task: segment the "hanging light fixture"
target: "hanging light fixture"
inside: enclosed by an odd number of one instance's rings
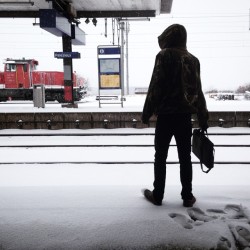
[[[88,17],[85,21],[85,22],[87,25],[90,21]]]
[[[93,25],[96,26],[97,24],[97,20],[98,19],[94,18],[92,20]]]

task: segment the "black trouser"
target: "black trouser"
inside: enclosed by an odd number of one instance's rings
[[[180,166],[180,178],[182,186],[182,190],[181,193],[182,199],[190,199],[193,197],[192,190],[192,174],[191,151],[191,139],[192,133],[191,114],[169,114],[167,115],[159,115],[157,119],[156,127],[155,132],[155,154],[154,171],[155,177],[153,194],[156,201],[162,201],[164,195],[166,172],[166,161],[168,153],[169,145],[173,135],[176,141]]]

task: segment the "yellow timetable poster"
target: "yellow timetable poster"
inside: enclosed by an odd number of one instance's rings
[[[122,87],[120,85],[120,75],[100,75],[100,88],[118,88]]]

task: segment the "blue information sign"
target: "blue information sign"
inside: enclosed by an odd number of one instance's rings
[[[104,47],[106,48],[102,47],[104,48],[98,48],[98,54],[101,55],[115,54],[119,54],[121,53],[120,48],[121,47],[113,47],[115,48],[111,47]]]
[[[76,58],[76,59],[80,58],[80,53],[78,52],[54,52],[54,57],[59,59],[68,58]]]

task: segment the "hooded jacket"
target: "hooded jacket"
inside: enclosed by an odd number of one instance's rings
[[[154,115],[186,113],[197,114],[200,127],[207,127],[208,113],[204,96],[202,90],[200,76],[200,64],[198,59],[186,50],[187,33],[184,26],[177,24],[173,24],[166,29],[158,38],[158,42],[161,50],[156,57],[153,72],[143,110],[142,117],[142,122],[147,124],[151,116]]]

